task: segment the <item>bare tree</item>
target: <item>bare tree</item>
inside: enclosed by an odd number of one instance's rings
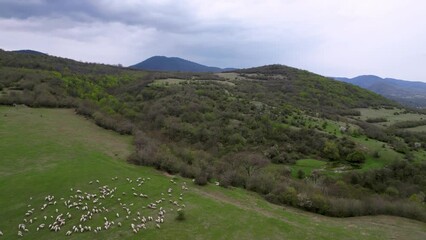
[[[245,172],[249,177],[251,176],[260,169],[266,166],[269,162],[269,161],[266,157],[259,153],[249,152],[240,152],[235,155],[234,160]]]

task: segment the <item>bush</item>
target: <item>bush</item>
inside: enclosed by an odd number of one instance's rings
[[[178,209],[177,212],[176,220],[180,221],[184,221],[186,218],[184,210],[180,209]]]
[[[199,172],[195,177],[195,184],[202,186],[206,185],[208,182],[208,178],[206,173],[201,171],[199,171]]]
[[[366,158],[364,154],[360,151],[356,151],[354,152],[349,154],[346,159],[351,165],[359,166],[361,164],[365,162]]]
[[[379,118],[370,118],[366,119],[366,122],[371,123],[376,123],[387,122],[387,119],[382,117],[377,117]]]
[[[248,181],[247,182],[247,189],[263,194],[267,194],[271,192],[273,188],[275,179],[271,175],[263,173],[259,173],[257,174],[249,177]]]
[[[302,170],[298,170],[297,175],[298,178],[301,179],[305,178],[305,172]]]

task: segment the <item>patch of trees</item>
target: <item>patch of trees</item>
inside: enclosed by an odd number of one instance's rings
[[[392,197],[409,198],[414,194],[426,193],[426,178],[424,177],[426,173],[426,163],[411,163],[404,160],[400,160],[392,163],[382,169],[377,169],[364,172],[352,172],[347,174],[344,178],[346,182],[354,185],[358,185],[370,189],[379,194],[386,194]]]
[[[391,128],[403,129],[406,128],[412,128],[420,126],[422,126],[426,125],[426,120],[420,120],[418,121],[408,121],[398,122],[392,125],[391,124]]]
[[[371,123],[378,123],[387,122],[387,119],[383,117],[378,117],[376,118],[370,118],[366,119],[366,122]]]

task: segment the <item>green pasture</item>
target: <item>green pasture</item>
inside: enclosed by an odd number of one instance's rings
[[[83,117],[77,115],[70,109],[35,109],[24,107],[0,107],[0,230],[4,234],[0,239],[177,239],[422,239],[426,238],[426,225],[420,222],[396,217],[381,216],[340,219],[321,216],[292,208],[270,204],[256,194],[240,189],[226,189],[213,185],[202,187],[194,185],[191,180],[167,175],[150,168],[131,165],[124,160],[133,150],[131,136],[124,136],[102,129]],[[109,210],[97,214],[90,220],[80,223],[80,216],[86,211],[73,208],[67,208],[63,202],[67,200],[78,201],[77,190],[88,193],[96,194],[103,185],[115,190],[114,196],[99,200],[103,203],[98,208],[104,207]],[[156,216],[157,210],[148,209],[147,205],[162,198],[166,200],[158,205],[167,211],[160,229],[156,228],[154,223],[147,224],[147,229],[133,234],[130,224],[139,222],[137,212],[145,216]],[[80,224],[93,227],[104,225],[105,218],[116,223],[110,229],[101,231],[97,234],[92,231],[65,236],[65,232]],[[58,233],[44,229],[36,231],[37,225],[52,223],[58,214],[72,214]],[[321,167],[317,160],[303,160],[295,166],[310,168]],[[58,203],[50,205],[42,212],[41,208],[47,195],[53,195]],[[18,225],[24,223],[28,230],[23,237],[18,237]],[[176,220],[177,208],[182,208],[186,219],[182,221]],[[132,192],[147,194],[148,198],[135,197]],[[84,199],[83,204],[93,207],[94,203]],[[123,204],[132,211],[129,215],[123,208]],[[33,213],[28,216],[24,215],[34,207]],[[173,204],[169,200],[178,201],[179,207]],[[144,183],[139,186],[138,179],[144,179]],[[187,186],[189,190],[184,190],[181,186]],[[122,223],[121,227],[117,226],[118,221]],[[170,187],[172,192],[168,193]]]

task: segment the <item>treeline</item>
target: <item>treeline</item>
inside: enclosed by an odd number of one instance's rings
[[[272,203],[289,205],[324,215],[339,217],[347,217],[369,215],[392,215],[410,218],[422,221],[426,221],[424,186],[426,187],[423,176],[426,172],[426,164],[416,164],[403,161],[396,162],[382,170],[375,170],[364,173],[351,173],[344,176],[344,181],[322,175],[319,171],[315,171],[310,175],[300,180],[292,179],[290,169],[285,168],[280,171],[270,172],[265,167],[271,162],[265,155],[257,152],[249,151],[228,154],[218,158],[214,158],[204,151],[196,150],[191,150],[179,146],[162,143],[142,132],[137,132],[135,139],[137,150],[129,159],[132,163],[155,167],[160,170],[166,171],[172,174],[179,174],[184,177],[193,178],[197,184],[202,185],[217,181],[223,187],[238,187],[259,193]]]
[[[426,125],[426,120],[421,120],[417,121],[404,121],[395,123],[390,126],[392,128],[402,129],[407,128],[412,128],[420,126],[422,126]]]

